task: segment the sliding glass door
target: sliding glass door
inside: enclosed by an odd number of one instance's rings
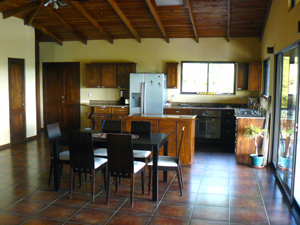
[[[291,205],[295,204],[299,207],[300,197],[300,161],[298,152],[300,152],[300,135],[298,131],[298,126],[300,117],[299,104],[299,43],[284,50],[280,53],[276,55],[276,71],[275,102],[274,136],[273,158],[272,159],[276,170],[276,174],[290,201]]]

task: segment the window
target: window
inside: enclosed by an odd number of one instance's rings
[[[216,94],[220,95],[225,94],[235,94],[236,72],[235,62],[182,62],[181,65],[182,74],[181,85],[181,93],[186,94]]]
[[[267,98],[269,95],[269,84],[270,80],[269,82],[270,76],[270,58],[269,58],[265,60],[264,59],[263,66],[263,86],[262,95],[266,96]]]

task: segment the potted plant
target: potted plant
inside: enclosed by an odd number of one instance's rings
[[[258,150],[257,141],[258,137],[262,137],[264,133],[265,129],[261,129],[260,127],[256,127],[251,124],[250,126],[246,126],[246,130],[244,134],[244,136],[249,140],[253,140],[254,138],[255,144],[255,154],[250,154],[251,161],[251,165],[254,167],[261,168],[263,167],[263,161],[264,155],[262,154],[258,154]]]
[[[285,135],[285,146],[286,146],[283,152],[282,156],[280,156],[280,160],[279,164],[284,168],[288,168],[290,164],[291,159],[292,161],[292,156],[290,156],[291,149],[294,139],[294,130],[288,127],[288,129],[286,130],[282,130],[282,131]]]

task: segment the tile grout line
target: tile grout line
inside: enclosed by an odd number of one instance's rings
[[[264,209],[267,219],[269,225],[271,225],[268,214],[265,204],[261,190],[257,175],[256,170],[255,168],[254,170],[256,181],[257,182],[260,194]]]

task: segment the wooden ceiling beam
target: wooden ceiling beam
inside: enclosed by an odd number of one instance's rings
[[[9,0],[0,0],[0,4],[1,3]]]
[[[60,39],[50,32],[45,28],[36,22],[34,21],[32,21],[31,25],[42,32],[43,33],[49,37],[53,40],[60,45],[62,45],[63,42]]]
[[[272,0],[269,0],[269,2],[268,7],[266,12],[264,21],[260,36],[260,41],[262,40],[264,32],[266,25],[266,24],[268,20],[269,13],[272,5]]]
[[[151,0],[145,0],[156,22],[159,27],[159,28],[163,35],[165,40],[166,40],[167,43],[169,43],[169,38],[161,21],[156,11],[151,2]]]
[[[54,19],[59,23],[66,29],[70,32],[80,41],[84,44],[87,44],[87,40],[82,34],[77,31],[68,23],[62,18],[53,10],[49,7],[43,7],[44,12],[45,11]]]
[[[230,0],[228,0],[228,6],[227,21],[227,41],[230,42],[230,30],[231,22],[230,24],[231,16],[231,4]]]
[[[25,24],[29,26],[34,19],[37,13],[41,8],[43,5],[45,1],[46,0],[42,0],[39,5],[37,9],[33,12],[27,20],[25,20]]]
[[[196,42],[199,43],[199,38],[195,24],[194,18],[191,5],[190,2],[190,0],[184,0],[184,5],[188,8],[190,20],[191,20],[193,31],[194,31],[195,39]]]
[[[38,8],[39,4],[39,2],[32,2],[32,3],[25,5],[21,7],[17,8],[4,12],[3,13],[3,19],[6,19],[12,16],[14,16],[21,13],[32,10]]]
[[[85,17],[99,32],[104,35],[106,40],[110,43],[113,44],[113,40],[111,36],[105,31],[91,15],[85,10],[79,2],[73,1],[69,1],[69,3],[70,3]]]
[[[107,0],[115,11],[119,16],[124,23],[127,27],[138,42],[141,43],[141,38],[137,31],[135,29],[124,14],[117,4],[114,0]]]

